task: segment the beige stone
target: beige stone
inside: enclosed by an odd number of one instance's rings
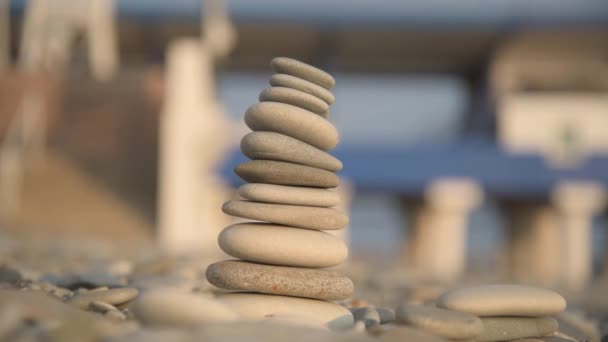
[[[555,332],[558,328],[558,324],[555,319],[547,317],[536,318],[524,317],[487,317],[481,319],[483,323],[483,330],[476,340],[481,342],[502,341],[525,338],[540,337]]]
[[[212,264],[207,268],[206,277],[211,284],[224,289],[280,295],[320,299],[329,301],[346,299],[351,296],[354,288],[352,281],[347,277],[336,272],[327,270],[314,269],[268,265],[254,263],[237,260],[226,260]]]
[[[335,80],[331,75],[324,71],[315,67],[291,58],[283,57],[276,57],[271,62],[271,67],[275,72],[288,74],[314,83],[327,89],[332,89],[335,85]]]
[[[284,134],[309,144],[326,151],[335,147],[339,141],[339,135],[336,128],[326,119],[314,113],[296,106],[277,102],[260,102],[249,107],[245,114],[245,121],[248,127],[255,131],[269,131]]]
[[[138,297],[139,292],[136,288],[117,288],[115,289],[97,291],[89,291],[76,295],[69,300],[69,303],[82,309],[87,309],[93,301],[100,301],[114,305],[119,305],[127,303]]]
[[[333,235],[324,232],[263,223],[240,223],[225,228],[221,233],[218,240],[220,246],[225,252],[233,257],[249,261],[276,265],[317,268],[332,267],[341,263],[348,257],[348,250],[344,243]]]
[[[324,101],[312,95],[302,91],[290,88],[282,87],[269,87],[262,91],[259,96],[259,100],[263,102],[267,101],[284,103],[296,106],[310,111],[317,114],[323,114],[329,110],[329,105]]]
[[[260,159],[289,162],[323,169],[334,172],[342,169],[343,165],[338,159],[322,150],[293,138],[285,135],[273,132],[252,132],[243,137],[240,144],[241,151],[247,156],[252,159]]]
[[[269,83],[273,86],[280,87],[286,87],[299,90],[315,96],[323,100],[329,105],[333,104],[335,101],[335,97],[332,92],[316,84],[294,76],[286,74],[274,74],[271,78]]]
[[[502,285],[486,285],[462,288],[449,291],[441,296],[437,300],[437,306],[457,311],[466,312],[480,316],[520,316],[529,317],[548,316],[557,314],[563,311],[566,307],[566,302],[564,298],[556,292],[546,289],[536,287],[519,285]]]
[[[240,317],[235,312],[225,305],[213,299],[206,298],[201,295],[173,290],[164,289],[162,290],[152,290],[141,295],[134,303],[132,309],[135,316],[139,320],[145,325],[162,326],[192,326],[201,324],[207,322],[228,322],[237,320]]]
[[[433,334],[420,330],[407,327],[392,327],[388,329],[380,335],[379,340],[383,342],[399,342],[412,341],[421,342],[447,342],[448,340]]]
[[[254,160],[249,162],[241,163],[235,167],[234,172],[244,180],[251,183],[265,183],[283,185],[305,186],[323,188],[336,188],[339,184],[339,179],[336,174],[326,170],[297,164],[266,160]]]
[[[225,304],[244,318],[246,319],[261,320],[267,318],[272,315],[285,315],[296,314],[307,318],[309,321],[324,324],[333,329],[346,329],[351,328],[354,324],[353,316],[348,309],[337,304],[319,300],[291,297],[262,294],[242,293],[231,293],[218,296],[218,300]]]
[[[473,339],[482,332],[483,326],[481,321],[478,317],[471,314],[426,306],[402,304],[396,309],[396,319],[398,323],[406,324],[425,331],[450,339],[462,340],[467,339]]]
[[[238,194],[244,198],[252,201],[270,203],[297,205],[323,207],[329,207],[338,205],[340,201],[338,192],[332,190],[316,188],[300,187],[258,183],[245,184],[238,188]]]
[[[301,228],[320,230],[335,230],[344,228],[348,223],[348,216],[342,212],[332,208],[286,205],[234,200],[225,203],[222,209],[226,214],[243,218]]]

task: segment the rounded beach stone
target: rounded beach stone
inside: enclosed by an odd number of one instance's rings
[[[563,311],[566,307],[566,301],[562,296],[551,290],[536,287],[519,285],[484,285],[457,289],[449,291],[438,298],[436,302],[438,307],[469,313],[480,316],[517,316],[534,317],[555,315]]]
[[[379,340],[385,342],[401,342],[405,341],[428,342],[447,342],[448,340],[433,334],[420,330],[407,327],[393,327],[395,328],[388,329],[380,335]]]
[[[401,304],[396,311],[396,321],[399,323],[410,325],[419,329],[450,339],[455,339],[459,340],[468,339],[473,339],[482,332],[483,326],[481,321],[478,317],[471,314],[442,309],[428,306]]]
[[[555,332],[558,328],[558,324],[555,319],[548,317],[482,317],[483,329],[480,335],[476,336],[476,341],[484,342],[497,341],[502,341],[525,338],[540,337]]]
[[[352,315],[349,310],[342,306],[329,302],[313,299],[271,295],[265,294],[241,293],[231,293],[218,295],[218,300],[228,306],[242,317],[246,319],[261,320],[265,319],[273,315],[289,315],[296,314],[306,318],[312,322],[316,322],[327,325],[330,329],[350,329],[354,324],[354,320]]]
[[[347,246],[338,238],[325,232],[263,223],[240,223],[225,228],[220,234],[218,238],[219,245],[222,250],[233,257],[249,261],[275,265],[316,268],[322,268],[335,266],[343,262],[348,256]]]
[[[275,204],[246,201],[234,200],[224,204],[222,208],[223,212],[229,215],[260,221],[279,224],[294,227],[318,230],[336,230],[344,228],[348,223],[349,220],[346,214],[338,210],[332,208],[328,208]]]
[[[372,307],[362,307],[360,308],[352,308],[351,311],[356,322],[360,321],[364,323],[365,327],[369,329],[370,327],[381,324],[381,319],[379,314],[377,310]]]
[[[135,316],[145,325],[162,326],[192,326],[207,322],[226,322],[238,320],[239,316],[232,310],[225,305],[213,299],[207,298],[196,294],[166,289],[161,290],[154,290],[146,292],[139,297],[133,304],[132,309]]]
[[[329,105],[324,101],[312,95],[302,91],[290,88],[282,87],[269,87],[262,91],[259,96],[259,101],[263,102],[267,101],[284,103],[296,106],[310,111],[317,114],[323,114],[329,110]]]
[[[305,186],[323,188],[336,188],[339,184],[339,179],[337,175],[329,171],[313,167],[290,163],[266,160],[255,160],[242,163],[235,167],[234,172],[244,180],[251,183],[265,183],[282,185]]]
[[[325,151],[332,149],[339,143],[339,135],[337,129],[326,119],[314,113],[296,106],[277,102],[260,102],[249,107],[245,114],[244,120],[248,127],[255,131],[268,131],[280,133],[294,138],[314,146]]]
[[[341,161],[326,152],[315,147],[288,136],[279,133],[271,132],[253,132],[244,136],[240,144],[241,151],[247,156],[252,159],[260,159],[289,162],[323,169],[334,172],[342,169],[343,165]]]
[[[212,264],[207,268],[206,277],[210,283],[220,288],[231,290],[239,290],[251,292],[309,298],[319,299],[331,301],[345,299],[352,295],[354,286],[349,278],[334,271],[293,267],[266,265],[237,260],[227,260]]]
[[[306,80],[287,74],[274,74],[269,81],[270,85],[278,87],[285,87],[299,90],[315,96],[323,100],[329,105],[333,104],[335,101],[335,97],[332,92],[316,84]]]
[[[78,294],[68,300],[68,303],[82,309],[87,309],[93,301],[98,301],[107,303],[113,305],[121,305],[130,302],[138,296],[139,292],[136,288],[117,288],[113,289],[96,291],[89,291]]]
[[[332,89],[335,85],[335,79],[328,73],[320,69],[300,61],[291,58],[283,57],[276,57],[271,62],[271,67],[275,72],[280,73],[288,74],[314,83],[327,89]]]
[[[270,184],[256,183],[247,183],[238,188],[238,194],[244,198],[252,201],[270,203],[297,205],[323,207],[331,207],[340,204],[340,198],[337,192],[332,190],[317,188],[299,187]]]

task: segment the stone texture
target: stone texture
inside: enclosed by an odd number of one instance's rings
[[[341,263],[347,258],[348,252],[347,248],[341,240],[334,236],[324,232],[263,223],[240,223],[225,228],[220,234],[218,240],[222,250],[233,257],[249,261],[277,265],[301,267],[320,268],[335,266]]]
[[[218,301],[195,294],[173,290],[162,289],[164,290],[152,290],[141,295],[134,303],[132,309],[135,316],[145,325],[182,327],[187,326],[192,326],[207,322],[226,322],[238,320],[239,316],[234,311]]]
[[[113,289],[97,291],[88,291],[74,296],[67,302],[82,309],[87,309],[92,301],[99,301],[114,305],[120,305],[128,303],[137,297],[140,291],[134,288],[116,288],[118,289]]]
[[[444,294],[437,299],[437,306],[457,311],[466,312],[480,316],[521,316],[532,317],[556,315],[564,310],[566,306],[566,302],[564,298],[556,292],[546,289],[529,286],[515,285],[485,285],[456,289],[448,292]]]
[[[322,230],[336,230],[344,228],[348,223],[348,216],[344,213],[338,210],[331,208],[327,208],[264,203],[247,201],[234,200],[228,202],[223,205],[222,210],[229,215],[260,221],[307,229]]]
[[[269,87],[262,91],[259,96],[259,100],[262,101],[278,102],[293,105],[305,109],[317,114],[323,114],[329,110],[329,105],[324,101],[312,95],[302,91],[290,88],[282,87]]]
[[[410,342],[408,341],[417,342],[447,342],[448,340],[421,330],[405,327],[395,327],[385,331],[380,335],[379,340],[385,342]]]
[[[483,326],[481,320],[476,316],[470,314],[426,306],[402,304],[396,309],[396,321],[400,323],[410,325],[419,329],[450,339],[455,339],[459,340],[468,339],[473,339],[482,332]]]
[[[380,307],[375,309],[378,313],[380,317],[380,323],[383,324],[389,323],[394,321],[396,318],[395,310],[394,310],[390,308],[382,307]]]
[[[283,185],[306,186],[324,188],[336,188],[339,184],[339,179],[337,175],[329,171],[302,165],[268,160],[254,160],[249,162],[241,163],[235,167],[234,172],[244,180],[251,183],[265,183]]]
[[[302,298],[248,293],[231,293],[218,295],[218,300],[227,305],[245,319],[261,320],[273,315],[289,315],[296,314],[301,316],[312,322],[316,322],[326,325],[332,329],[346,329],[351,328],[354,324],[353,317],[349,310],[337,304],[319,300]]]
[[[326,189],[302,187],[288,186],[258,183],[245,184],[238,188],[238,194],[244,198],[252,201],[270,203],[296,205],[323,207],[330,207],[338,205],[340,202],[339,194],[335,191]]]
[[[241,152],[253,160],[259,159],[289,162],[323,169],[334,172],[341,170],[343,166],[341,161],[326,152],[315,147],[283,134],[272,132],[253,132],[244,136],[240,144]]]
[[[335,86],[335,80],[330,74],[320,69],[297,60],[285,57],[276,57],[271,62],[271,67],[275,72],[287,74],[309,81],[330,90]]]
[[[335,101],[335,97],[332,92],[316,84],[311,82],[291,75],[285,74],[274,74],[269,81],[270,85],[278,87],[286,87],[299,90],[315,96],[323,100],[329,105],[333,104]]]
[[[349,278],[333,271],[314,269],[266,265],[234,260],[227,260],[212,264],[207,268],[206,277],[210,283],[220,288],[231,290],[238,290],[269,294],[320,299],[329,301],[346,299],[352,295],[353,289],[353,283]]]
[[[555,319],[546,317],[539,318],[521,317],[482,317],[483,329],[481,334],[477,336],[476,341],[484,342],[487,341],[502,341],[525,338],[540,337],[555,332],[558,328],[558,324]]]
[[[377,310],[372,307],[362,307],[360,308],[355,308],[351,309],[355,322],[359,322],[359,321],[363,322],[366,328],[368,329],[373,326],[378,325],[382,322],[379,314]]]
[[[311,324],[297,326],[293,324],[278,324],[273,318],[279,318],[286,317],[286,315],[275,315],[261,321],[228,323],[208,325],[197,331],[197,338],[192,338],[187,341],[222,342],[228,341],[233,342],[247,342],[251,341],[260,342],[283,342],[287,340],[291,342],[373,342],[375,340],[363,334],[342,331],[338,332],[330,331],[327,329],[321,329],[322,325],[318,324],[315,326]],[[294,317],[300,315],[288,315],[288,317]],[[174,340],[162,340],[162,342],[169,341]]]
[[[280,133],[294,138],[314,146],[325,151],[332,149],[339,143],[339,135],[336,128],[326,119],[310,111],[288,104],[276,102],[260,102],[249,107],[245,114],[245,123],[254,131],[268,131]]]

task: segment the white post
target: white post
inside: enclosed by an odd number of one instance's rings
[[[425,192],[425,204],[420,207],[415,221],[414,232],[411,237],[412,241],[409,246],[413,248],[412,254],[414,267],[422,275],[430,279],[445,282],[449,282],[458,278],[464,272],[466,261],[466,234],[469,214],[480,202],[482,198],[482,190],[477,183],[469,179],[449,178],[443,178],[432,183]]]
[[[89,13],[86,24],[88,50],[90,63],[93,74],[97,80],[104,81],[109,80],[116,72],[119,62],[114,5],[113,0],[90,0],[88,8]]]
[[[559,230],[561,234],[561,264],[563,285],[568,289],[574,291],[583,290],[588,284],[592,276],[592,220],[594,216],[606,203],[606,193],[600,184],[589,182],[570,181],[558,184],[554,190],[552,198],[559,217]]]
[[[545,203],[522,202],[514,204],[507,205],[506,210],[509,224],[508,229],[508,238],[506,242],[506,247],[508,275],[515,281],[550,287],[554,287],[559,283],[560,267],[560,237],[557,227],[557,218],[554,209]]]
[[[170,252],[183,253],[196,252],[213,253],[217,252],[217,236],[222,228],[229,223],[229,217],[221,213],[221,204],[228,199],[227,192],[215,174],[215,170],[226,152],[229,138],[223,117],[215,98],[213,68],[213,57],[198,39],[180,39],[170,44],[167,55],[166,90],[164,109],[161,116],[159,168],[160,172],[159,187],[159,238],[161,246]]]

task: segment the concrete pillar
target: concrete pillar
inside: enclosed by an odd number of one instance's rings
[[[592,219],[604,206],[606,202],[606,192],[600,184],[589,182],[569,181],[557,184],[552,194],[552,201],[556,209],[558,220],[558,227],[561,238],[561,283],[567,289],[573,291],[583,290],[588,284],[592,276]]]
[[[161,116],[159,170],[159,242],[168,252],[183,253],[193,252],[211,254],[218,254],[217,239],[220,230],[230,222],[230,218],[222,213],[221,204],[229,199],[230,192],[215,173],[229,147],[230,133],[221,109],[215,96],[213,64],[213,56],[199,39],[181,39],[172,43],[168,50],[164,108]]]
[[[411,226],[408,246],[411,250],[408,254],[415,271],[430,280],[449,282],[458,278],[465,269],[466,259],[466,229],[470,212],[480,203],[482,196],[482,190],[477,183],[469,179],[451,178],[443,178],[432,183],[425,192],[424,203],[416,207]]]
[[[119,59],[114,4],[114,0],[89,0],[88,13],[88,19],[86,23],[87,41],[88,53],[92,71],[96,80],[105,81],[111,79],[118,69]]]
[[[519,282],[535,284],[541,286],[554,287],[559,283],[560,273],[560,236],[557,226],[557,219],[554,208],[545,202],[531,202],[515,202],[503,203],[507,224],[507,236],[505,249],[507,276],[511,279]]]

